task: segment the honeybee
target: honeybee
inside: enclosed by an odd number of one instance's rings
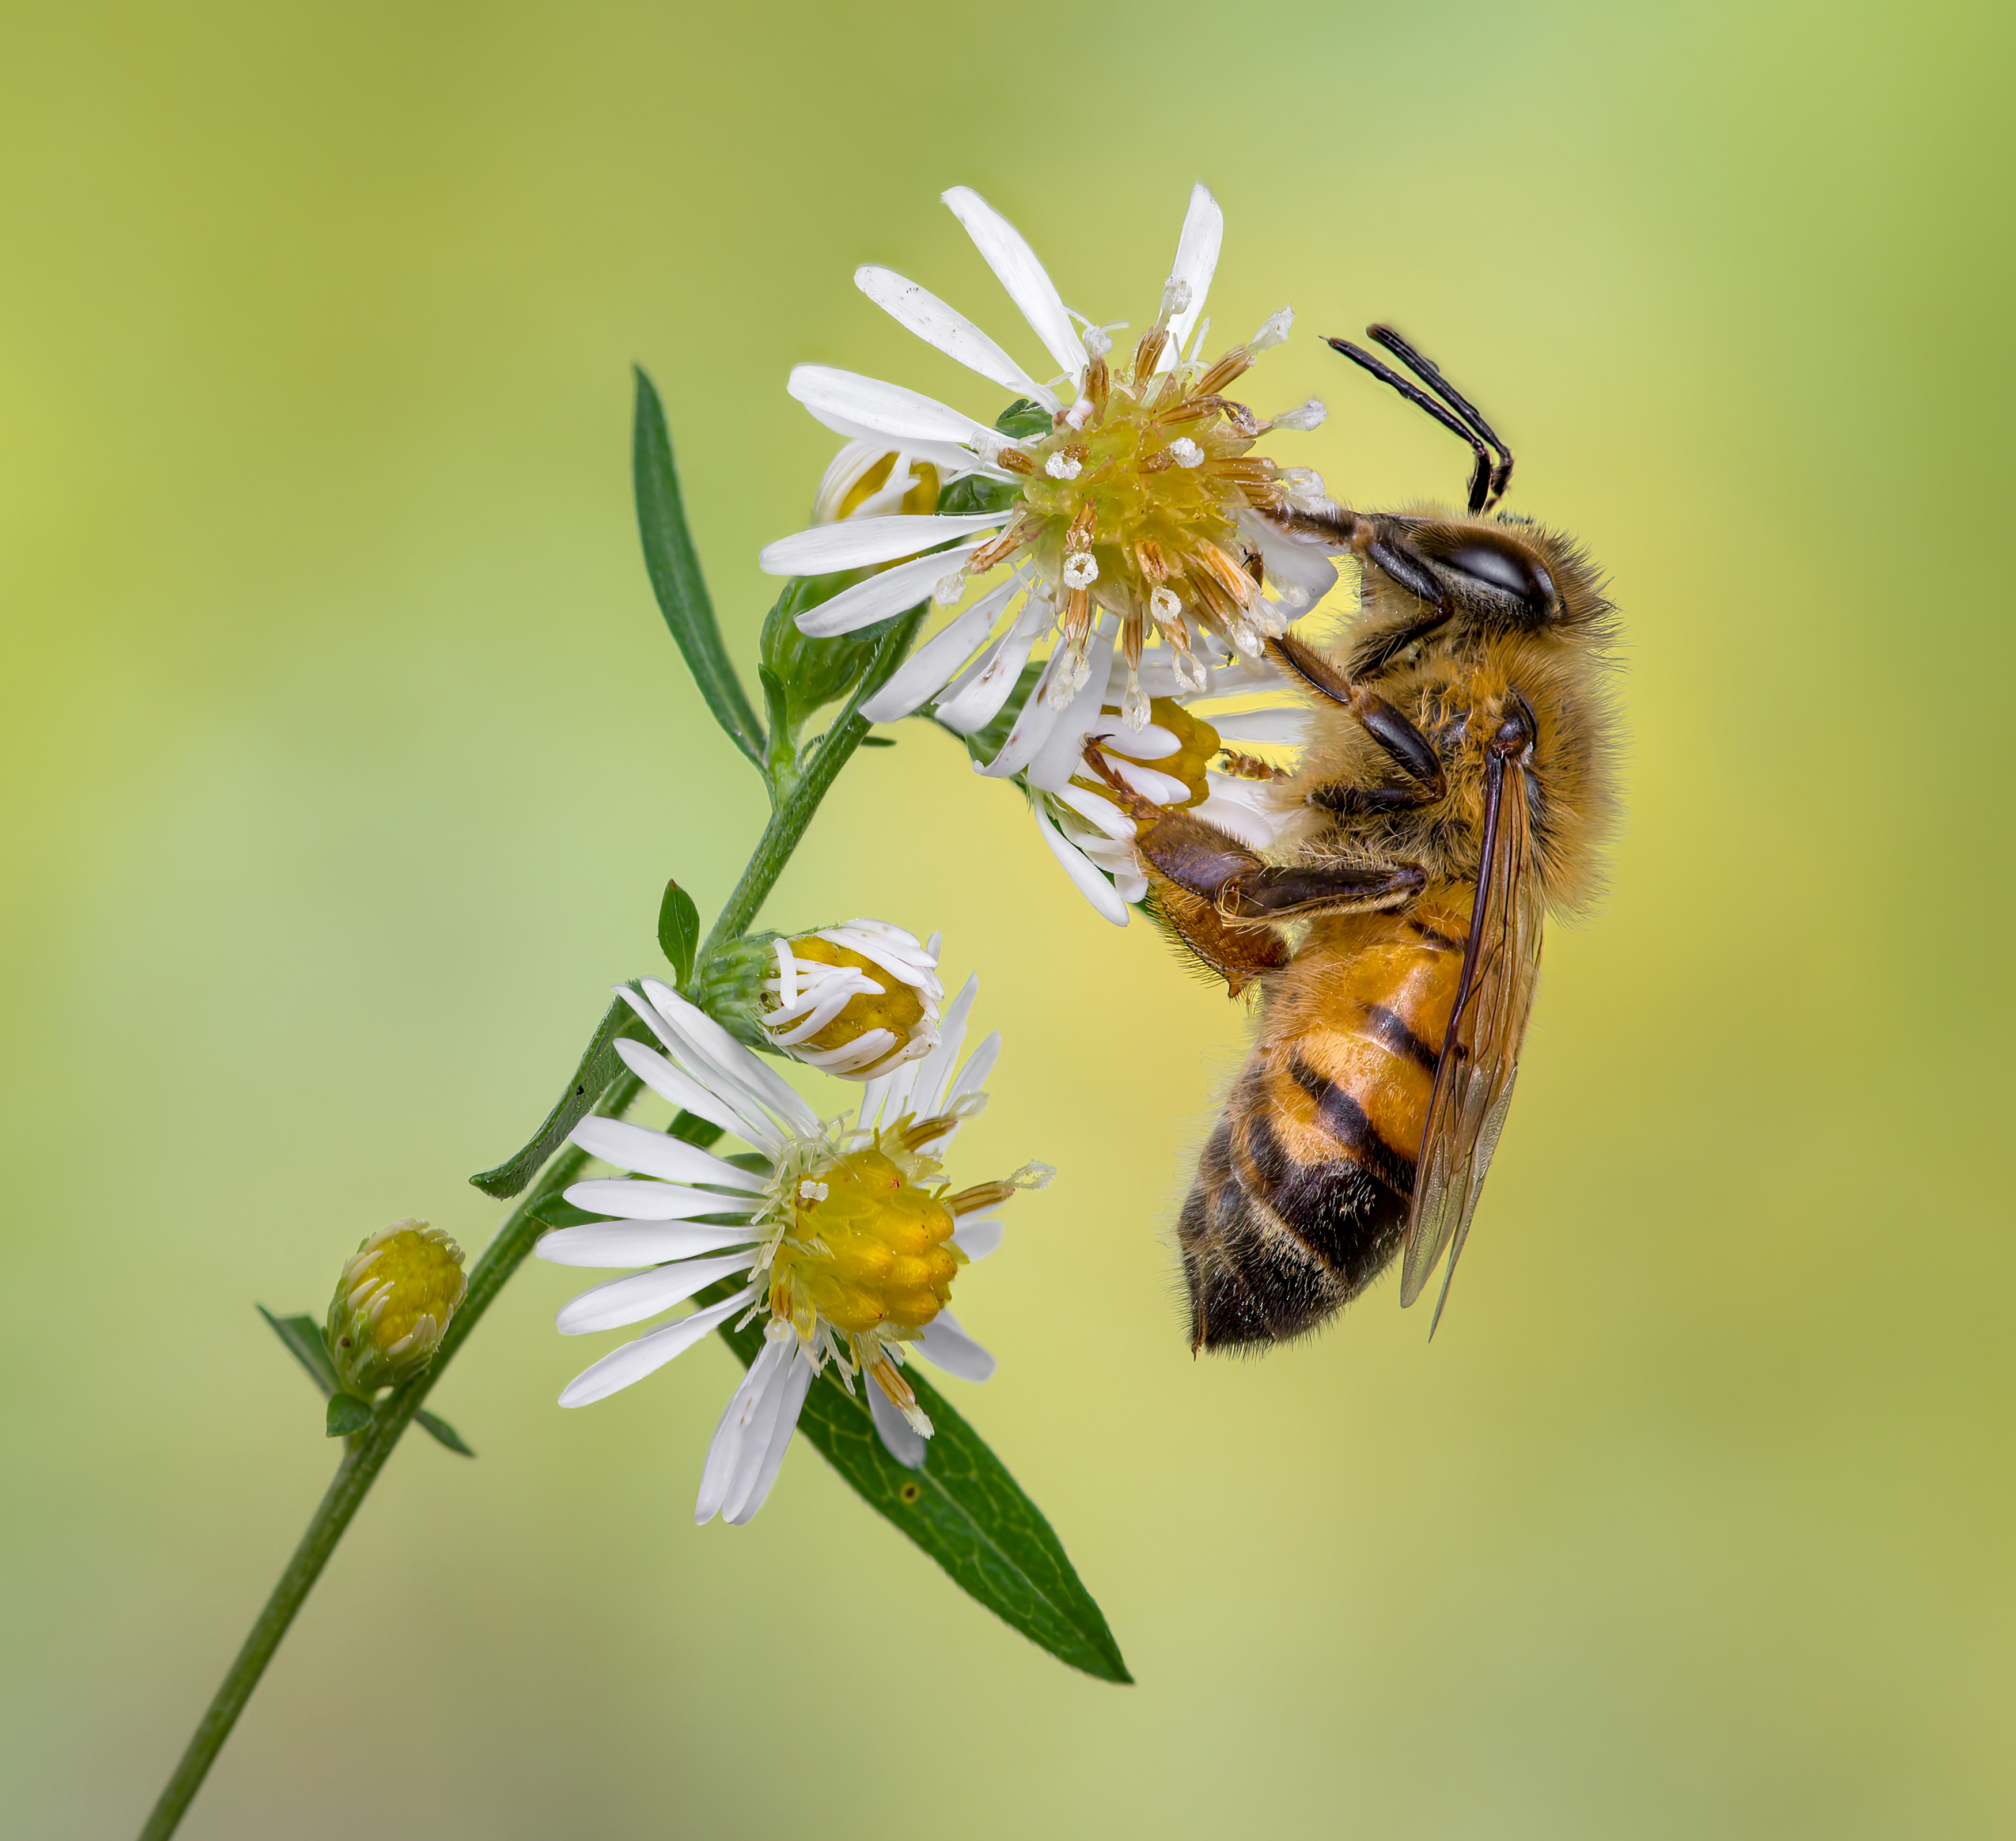
[[[1310,741],[1275,794],[1296,815],[1291,855],[1271,863],[1193,814],[1129,798],[1158,920],[1235,994],[1257,980],[1261,1002],[1256,1044],[1206,1145],[1178,1225],[1196,1349],[1262,1346],[1312,1330],[1401,1256],[1401,1303],[1414,1304],[1446,1255],[1438,1323],[1509,1108],[1549,913],[1572,914],[1593,895],[1599,848],[1611,823],[1616,722],[1606,687],[1614,611],[1574,539],[1496,509],[1513,473],[1510,450],[1434,364],[1389,327],[1373,326],[1367,336],[1412,373],[1413,381],[1348,340],[1328,343],[1468,442],[1475,458],[1464,512],[1427,504],[1391,513],[1361,513],[1335,504],[1267,514],[1282,534],[1359,560],[1361,607],[1335,647],[1321,650],[1285,636],[1269,647],[1313,710]],[[1233,756],[1235,769],[1273,771]]]

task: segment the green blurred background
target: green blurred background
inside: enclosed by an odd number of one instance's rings
[[[752,1527],[694,1530],[694,1484],[733,1364],[717,1346],[592,1412],[553,1406],[584,1346],[553,1331],[578,1275],[531,1267],[435,1403],[482,1453],[403,1449],[315,1596],[197,1804],[190,1836],[2003,1836],[2014,1828],[2007,930],[2010,16],[2003,8],[1770,4],[1010,9],[225,5],[9,8],[0,67],[0,596],[5,603],[4,1108],[9,1142],[0,1828],[52,1838],[136,1826],[320,1491],[319,1406],[251,1308],[319,1309],[365,1232],[408,1213],[479,1247],[502,1212],[463,1175],[510,1149],[553,1097],[613,979],[648,969],[667,874],[725,894],[762,816],[755,780],[712,729],[664,635],[634,538],[627,481],[628,365],[651,367],[675,430],[693,518],[738,658],[752,662],[763,542],[797,526],[833,441],[787,398],[801,359],[889,375],[992,413],[861,297],[852,267],[892,264],[997,329],[1009,309],[938,202],[976,185],[1025,230],[1071,299],[1103,319],[1151,312],[1192,179],[1228,214],[1212,313],[1235,336],[1287,297],[1298,336],[1263,367],[1264,403],[1326,397],[1304,452],[1366,504],[1455,493],[1464,457],[1310,336],[1391,315],[1514,440],[1517,507],[1582,533],[1628,622],[1629,824],[1590,924],[1554,934],[1514,1122],[1442,1335],[1381,1287],[1329,1335],[1264,1360],[1193,1362],[1168,1245],[1190,1158],[1244,1032],[1233,1007],[1078,904],[1010,794],[915,724],[851,769],[767,912],[815,922],[857,912],[942,928],[1011,1028],[974,1167],[1055,1162],[1006,1250],[962,1288],[964,1320],[1002,1356],[985,1390],[957,1393],[1068,1544],[1139,1684],[1074,1676],[974,1607],[801,1446]]]

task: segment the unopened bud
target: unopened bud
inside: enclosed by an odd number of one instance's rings
[[[772,943],[776,975],[763,984],[758,1021],[770,1045],[829,1073],[861,1080],[872,1079],[927,1053],[936,1044],[943,988],[938,975],[935,953],[905,931],[880,921],[859,918],[841,926]]]
[[[467,1288],[460,1249],[445,1232],[408,1219],[369,1237],[344,1265],[329,1309],[324,1336],[330,1358],[347,1392],[367,1401],[379,1387],[403,1382],[424,1368],[431,1360]]]

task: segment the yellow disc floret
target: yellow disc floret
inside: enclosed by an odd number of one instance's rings
[[[805,1039],[804,1047],[826,1050],[841,1049],[878,1027],[890,1030],[899,1043],[908,1040],[926,1018],[921,992],[851,949],[812,935],[791,942],[791,950],[798,960],[855,969],[883,986],[880,995],[859,993],[825,1028]]]
[[[460,1249],[445,1232],[409,1219],[368,1238],[344,1267],[329,1312],[324,1336],[333,1364],[347,1389],[366,1397],[379,1386],[407,1379],[430,1361],[467,1288]]]
[[[950,1243],[955,1217],[943,1200],[914,1183],[881,1144],[851,1151],[799,1180],[789,1199],[794,1216],[772,1259],[769,1306],[773,1316],[788,1319],[809,1340],[820,1317],[846,1335],[914,1332],[927,1326],[949,1302],[951,1282],[963,1258]]]

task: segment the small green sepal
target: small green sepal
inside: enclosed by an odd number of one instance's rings
[[[658,918],[658,940],[664,956],[675,972],[675,984],[683,987],[691,977],[700,931],[697,906],[690,896],[674,881],[667,881]]]
[[[254,1306],[279,1338],[303,1367],[325,1397],[338,1392],[340,1385],[323,1342],[321,1324],[304,1313],[283,1318],[276,1317],[262,1305]]]
[[[348,1436],[366,1430],[373,1421],[373,1407],[363,1400],[347,1392],[338,1392],[331,1395],[328,1402],[326,1417],[326,1435],[331,1438]]]
[[[416,1418],[419,1425],[439,1443],[452,1452],[473,1458],[477,1455],[448,1422],[424,1408],[416,1410]]]

